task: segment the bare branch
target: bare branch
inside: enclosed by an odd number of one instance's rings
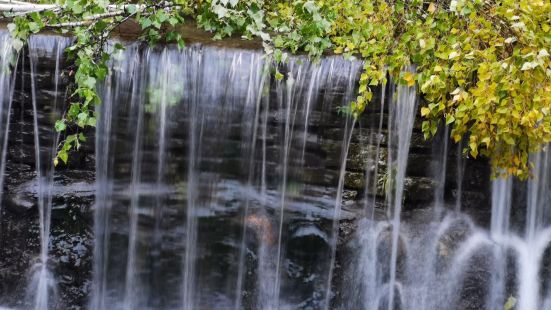
[[[53,10],[61,8],[59,5],[39,4],[26,3],[20,2],[15,2],[9,5],[6,1],[1,1],[0,6],[0,11],[17,13],[18,12],[27,12],[36,11]]]
[[[55,4],[37,4],[18,1],[4,0],[0,0],[0,12],[6,12],[27,14],[28,13],[44,11],[49,10],[58,10],[62,9],[62,6]],[[111,12],[116,11],[124,10],[134,4],[126,4],[124,5],[108,5],[107,10]],[[134,5],[137,10],[142,10],[146,6],[137,4],[138,5]]]
[[[121,10],[117,12],[110,12],[106,13],[87,16],[81,21],[71,22],[67,22],[49,25],[45,25],[47,26],[45,27],[52,28],[75,27],[87,25],[91,24],[93,21],[106,18],[124,15],[124,12],[125,11]]]
[[[0,3],[18,4],[28,4],[27,2],[12,0],[0,0]]]

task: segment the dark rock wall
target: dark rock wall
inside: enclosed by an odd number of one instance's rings
[[[24,306],[28,300],[26,296],[34,264],[38,262],[38,256],[40,252],[40,230],[38,212],[36,170],[31,79],[31,60],[27,50],[19,59],[16,75],[16,82],[11,112],[6,167],[0,221],[0,280],[0,305]],[[53,189],[51,237],[49,251],[51,255],[51,266],[58,282],[58,289],[64,303],[60,308],[71,309],[83,303],[87,293],[87,284],[90,275],[93,242],[92,227],[92,207],[94,199],[94,173],[93,138],[71,160],[70,164],[65,167],[61,166],[56,169]],[[52,162],[51,153],[56,134],[53,128],[55,120],[61,118],[68,81],[66,72],[58,78],[58,89],[56,94],[54,85],[55,59],[50,55],[39,54],[34,74],[42,171],[49,169]],[[67,67],[64,61],[60,66]]]
[[[34,150],[32,97],[31,91],[30,60],[26,52],[19,60],[11,120],[1,220],[0,283],[0,304],[19,305],[23,303],[30,270],[40,250]],[[84,304],[89,291],[93,245],[94,161],[93,132],[88,132],[89,139],[79,152],[72,154],[69,165],[56,168],[55,177],[50,248],[51,261],[56,277],[59,281],[59,292],[63,305],[60,309],[75,309]],[[366,199],[370,205],[374,195],[378,215],[384,217],[384,197],[383,182],[381,178],[366,190],[366,175],[371,175],[376,168],[381,176],[386,172],[388,101],[381,112],[379,93],[355,127],[348,156],[344,198],[344,208],[349,216],[341,225],[342,242],[354,231],[354,217],[363,217]],[[318,137],[307,146],[306,155],[309,171],[300,177],[302,182],[328,187],[328,194],[333,195],[338,176],[345,118],[337,112],[336,106],[315,111],[313,118],[316,125],[309,129]],[[405,194],[405,213],[432,206],[437,180],[442,166],[440,151],[444,140],[425,141],[420,130],[420,120],[416,121],[410,149]],[[58,93],[54,87],[55,60],[49,55],[40,55],[35,76],[39,128],[42,154],[48,154],[54,138],[53,124],[63,110],[56,111],[52,105],[56,100],[61,104],[66,96],[67,70],[59,78]],[[463,182],[462,205],[479,223],[484,224],[489,220],[489,168],[484,160],[467,160]],[[444,189],[446,202],[453,206],[456,200],[457,186],[457,146],[450,141],[448,145],[448,151]],[[380,143],[380,158],[372,158],[376,150],[378,136]],[[381,113],[383,117],[383,129],[380,136],[377,135]],[[270,117],[274,123],[281,122],[276,111]],[[62,68],[67,68],[68,63],[62,62]],[[339,96],[339,90],[335,90],[335,99]],[[277,149],[269,153],[277,155]]]

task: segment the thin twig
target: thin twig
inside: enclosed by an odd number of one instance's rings
[[[93,15],[84,17],[82,21],[70,22],[57,23],[57,24],[46,25],[46,27],[51,28],[75,27],[81,26],[88,25],[94,21],[96,20],[119,16],[123,15],[125,13],[123,10],[116,12],[111,12]]]

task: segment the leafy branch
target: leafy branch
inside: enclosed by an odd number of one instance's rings
[[[13,47],[18,51],[22,48],[29,36],[46,28],[55,28],[64,31],[70,28],[72,34],[76,39],[74,44],[67,49],[68,57],[74,61],[74,65],[68,69],[73,80],[69,86],[70,94],[67,99],[69,108],[61,120],[56,121],[55,126],[56,131],[66,134],[64,140],[60,143],[57,157],[53,160],[56,165],[61,161],[67,163],[70,151],[79,149],[82,142],[86,142],[86,137],[82,132],[88,127],[95,127],[96,121],[94,106],[101,102],[96,86],[98,82],[104,80],[108,72],[108,63],[111,55],[106,48],[107,40],[115,29],[130,18],[136,19],[140,24],[150,43],[154,43],[161,37],[161,33],[167,25],[172,26],[183,22],[183,18],[179,13],[180,6],[166,1],[143,4],[124,4],[110,5],[104,2],[86,1],[66,1],[64,5],[48,5],[16,3],[6,14],[13,19],[8,27],[13,37]],[[183,46],[181,35],[168,32],[171,39]],[[114,44],[115,51],[124,47],[120,44]]]

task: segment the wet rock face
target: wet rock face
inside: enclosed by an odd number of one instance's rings
[[[0,220],[0,296],[7,296],[0,304],[10,306],[22,306],[32,269],[40,252],[38,208],[37,201],[38,195],[29,61],[28,56],[17,70],[21,75],[17,82],[13,106]],[[88,132],[88,141],[79,151],[71,154],[69,165],[57,168],[52,187],[52,219],[49,249],[51,269],[57,280],[56,309],[77,309],[87,304],[91,288],[92,259],[94,249],[93,220],[95,165],[93,132]],[[366,206],[375,205],[377,214],[383,214],[385,206],[384,176],[388,169],[387,109],[380,110],[372,104],[360,120],[351,140],[347,162],[343,199],[343,219],[339,228],[337,262],[335,268],[335,283],[341,281],[342,267],[349,262],[342,248],[351,238],[356,228],[355,217],[363,217]],[[331,224],[328,220],[314,223],[304,220],[306,211],[294,210],[290,217],[297,217],[285,223],[285,231],[289,231],[284,248],[289,258],[282,262],[287,286],[285,292],[305,309],[316,309],[323,303],[326,280],[319,277],[327,273],[331,247]],[[312,111],[312,128],[308,128],[310,135],[306,141],[304,160],[306,168],[300,174],[289,170],[290,192],[293,183],[305,183],[303,192],[314,197],[322,197],[333,204],[336,196],[334,188],[338,182],[345,119],[331,106],[318,111]],[[56,93],[53,82],[55,63],[51,55],[39,54],[39,64],[35,77],[42,164],[45,170],[50,164],[54,137],[53,122],[60,117],[62,109],[53,109],[53,103],[63,104],[67,82],[66,76],[59,79]],[[423,139],[422,135],[417,129],[413,134],[405,186],[405,208],[414,210],[427,207],[433,201],[436,184],[430,170],[436,161],[431,152],[433,145]],[[202,169],[213,171],[218,170],[237,175],[241,174],[240,149],[244,143],[241,134],[243,123],[225,124],[221,131],[228,131],[224,152],[219,154],[216,145],[207,150],[212,158]],[[249,250],[245,258],[249,270],[247,283],[257,283],[255,271],[260,263],[258,245],[263,242],[272,246],[277,242],[277,223],[263,218],[250,218],[247,229],[251,237],[246,242]],[[272,111],[268,114],[267,152],[267,170],[279,171],[281,150],[277,147],[286,113],[280,109]],[[479,188],[480,181],[486,176],[483,164],[473,172],[467,168],[463,191],[475,197],[464,202],[482,210],[484,193]],[[222,240],[216,244],[217,252],[235,252],[235,244],[231,247],[224,243],[226,238],[239,240],[240,228],[234,226],[230,237],[220,228],[226,219],[206,220],[203,224]],[[388,275],[391,240],[391,235],[389,231],[381,234],[377,250],[384,274]],[[126,153],[130,139],[119,139],[115,145],[123,159],[115,168],[117,174],[127,176],[131,168],[131,157]],[[166,150],[183,162],[190,143],[184,138],[175,135]],[[219,274],[225,273],[239,258],[228,255],[227,261],[214,261],[214,255],[201,257]],[[172,242],[179,245],[161,252],[162,259],[181,266],[181,234]],[[454,200],[453,193],[457,188],[455,167],[449,164],[444,196],[448,202]],[[258,302],[257,287],[252,286],[244,290],[243,302],[246,308],[254,309]],[[400,277],[408,254],[401,238],[398,249],[398,276]],[[165,219],[173,228],[184,215],[170,209]],[[460,229],[441,242],[450,248],[461,236]],[[118,230],[113,244],[122,248],[127,246],[126,237]],[[343,89],[327,90],[336,103],[343,95]],[[133,120],[119,119],[115,128],[122,131]],[[172,279],[170,283],[172,296],[180,293],[177,281]],[[144,219],[140,224],[152,228],[151,219]],[[181,128],[187,128],[188,120],[181,118]],[[453,162],[455,154],[450,152],[448,161]],[[382,114],[384,122],[379,132],[379,122]],[[313,205],[317,203],[305,199],[304,204]],[[332,292],[338,296],[339,286]],[[144,169],[155,170],[152,164]],[[122,272],[111,276],[123,277]],[[169,167],[176,171],[182,167]],[[126,208],[119,213],[128,214]],[[397,305],[401,297],[395,296]],[[203,240],[204,245],[213,240]],[[167,273],[177,273],[170,268]],[[296,153],[302,150],[292,149]]]
[[[16,71],[18,75],[11,112],[11,118],[0,219],[0,284],[0,304],[5,306],[24,307],[32,294],[29,287],[40,252],[40,229],[38,203],[38,193],[39,187],[37,183],[32,102],[29,57],[24,57]],[[59,167],[56,171],[52,187],[51,234],[48,251],[50,256],[49,268],[55,276],[56,285],[51,303],[53,309],[78,309],[85,304],[88,295],[93,247],[92,222],[92,208],[94,200],[94,163],[89,156],[84,159],[79,158],[86,152],[90,152],[92,144],[83,145],[83,152],[77,152],[66,169]],[[52,73],[55,69],[55,62],[50,55],[38,54],[39,64],[35,77],[40,149],[43,173],[51,166],[51,158],[54,133],[52,124],[60,115],[53,107],[54,102],[61,103],[65,93],[66,80],[62,78],[58,80],[58,89],[55,93]]]
[[[460,219],[451,224],[438,240],[436,252],[437,252],[437,262],[436,267],[439,272],[445,269],[452,268],[453,260],[458,249],[467,238],[472,234],[473,228],[467,220]]]
[[[90,278],[93,245],[92,224],[90,215],[93,202],[92,182],[85,172],[78,177],[58,176],[54,185],[51,219],[52,224],[49,248],[50,259],[48,263],[57,283],[53,300],[56,305],[55,309],[79,309],[77,305],[84,305],[88,295],[88,282]],[[11,184],[6,185],[4,192],[4,208],[1,219],[2,251],[0,255],[0,273],[1,283],[12,283],[0,288],[0,295],[11,297],[1,302],[5,305],[17,305],[26,299],[23,294],[27,291],[28,280],[32,276],[33,264],[37,263],[40,250],[40,225],[38,219],[37,197],[35,179],[31,179],[19,185]],[[35,177],[32,173],[24,177]],[[8,174],[9,179],[14,174]]]

